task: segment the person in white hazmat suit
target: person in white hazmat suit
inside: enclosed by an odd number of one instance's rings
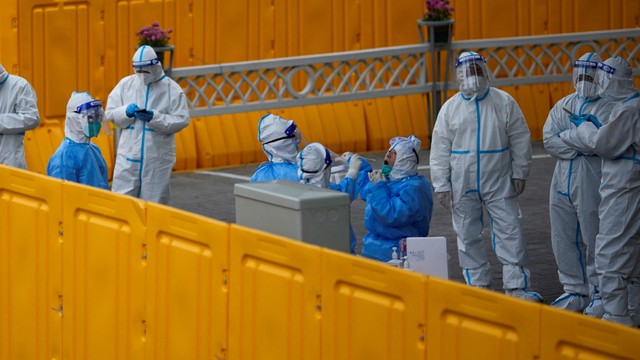
[[[591,52],[585,54],[574,62],[573,83],[576,91],[558,101],[551,110],[543,128],[543,137],[545,149],[557,160],[550,188],[549,202],[552,247],[558,268],[558,276],[565,292],[550,305],[560,308],[578,312],[584,311],[589,302],[589,294],[598,294],[598,278],[595,270],[594,257],[595,239],[599,228],[598,208],[600,201],[600,196],[597,190],[601,179],[601,159],[588,148],[568,146],[559,136],[561,132],[575,127],[569,118],[591,113],[599,118],[607,117],[613,106],[612,102],[597,95],[596,74],[602,60],[597,53]]]
[[[24,139],[25,131],[33,129],[39,125],[40,119],[37,104],[37,98],[34,90],[27,80],[19,76],[9,74],[0,63],[0,164],[25,169],[27,169],[24,148]]]
[[[298,174],[298,167],[296,163],[296,157],[301,139],[301,134],[297,126],[293,120],[286,120],[274,114],[267,114],[261,118],[258,124],[258,139],[262,144],[263,151],[268,160],[260,164],[250,179],[250,182],[263,182],[281,179],[282,180],[299,181]]]
[[[122,79],[109,95],[105,113],[107,119],[112,121],[122,129],[118,147],[112,185],[112,191],[167,205],[170,198],[170,175],[176,159],[175,133],[188,126],[190,120],[186,97],[178,84],[165,75],[161,64],[154,50],[146,45],[137,49],[132,60],[135,73]]]
[[[638,279],[640,268],[640,94],[634,87],[632,71],[627,61],[619,57],[612,57],[604,62],[599,68],[597,79],[600,95],[616,103],[608,118],[599,118],[591,114],[573,117],[572,121],[578,127],[560,133],[560,138],[572,147],[582,146],[590,149],[602,158],[602,178],[599,191],[602,198],[599,207],[600,224],[595,246],[595,266],[599,279],[599,287],[602,305],[603,319],[629,326],[640,326],[638,307],[640,296]],[[597,303],[589,305],[597,308]],[[596,303],[600,298],[595,298]]]
[[[485,59],[479,54],[472,52],[463,52],[456,62],[457,78],[460,84],[460,92],[445,102],[437,118],[433,133],[430,160],[432,180],[437,199],[443,206],[452,208],[452,222],[457,235],[459,261],[467,284],[488,289],[491,283],[491,270],[482,238],[483,218],[483,205],[487,210],[491,227],[493,248],[503,267],[503,287],[508,295],[531,301],[542,302],[541,296],[530,290],[530,273],[527,268],[528,254],[522,233],[517,196],[523,192],[531,161],[530,132],[521,110],[515,100],[505,92],[490,86],[490,78]]]

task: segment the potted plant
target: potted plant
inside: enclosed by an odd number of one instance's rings
[[[426,0],[425,3],[426,11],[422,20],[418,20],[420,25],[426,25],[428,28],[429,40],[435,43],[445,43],[450,41],[450,37],[452,34],[453,23],[452,14],[455,8],[450,5],[450,0]]]
[[[168,43],[170,39],[169,35],[174,31],[170,29],[165,30],[161,28],[158,22],[153,22],[152,25],[143,26],[136,34],[138,38],[138,47],[145,45],[151,46],[157,54],[160,61],[165,68],[165,72],[170,72],[172,67],[174,47]],[[170,58],[168,66],[164,61],[164,56],[165,52],[170,52]]]

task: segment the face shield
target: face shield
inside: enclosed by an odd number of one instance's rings
[[[76,107],[76,113],[80,114],[84,134],[87,138],[96,137],[99,133],[103,123],[104,113],[102,106],[101,100],[94,100],[82,104]]]
[[[298,173],[301,183],[322,188],[328,188],[330,179],[332,162],[333,162],[331,152],[320,143],[311,143],[300,152],[298,156]]]
[[[468,98],[476,96],[483,96],[488,90],[490,82],[490,75],[484,57],[474,52],[464,52],[458,59],[455,65],[457,78],[460,90],[463,95]]]
[[[596,76],[599,62],[600,64],[601,58],[595,53],[589,53],[584,55],[579,59],[574,62],[573,75],[573,83],[576,90],[581,97],[585,99],[591,99],[597,96]]]
[[[164,75],[164,72],[160,61],[155,52],[151,47],[144,45],[137,50],[132,59],[132,63],[135,74],[141,78],[145,85],[158,80]]]
[[[596,79],[596,83],[598,87],[598,94],[604,98],[612,100],[623,100],[635,93],[632,71],[631,67],[625,59],[616,56],[608,59],[603,63],[599,63]]]

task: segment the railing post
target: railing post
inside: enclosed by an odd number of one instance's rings
[[[430,45],[431,59],[431,65],[432,93],[431,100],[427,97],[427,112],[429,115],[429,143],[431,143],[431,137],[437,116],[444,102],[448,85],[451,56],[451,44],[453,33],[453,20],[434,21],[418,20],[417,23],[421,43],[425,43],[423,32],[423,27],[426,26],[427,40]],[[442,63],[442,51],[445,51],[445,71],[444,76],[441,75]],[[442,88],[438,87],[442,81]]]

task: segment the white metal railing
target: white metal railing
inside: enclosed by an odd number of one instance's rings
[[[434,46],[428,43],[415,45],[317,55],[192,67],[178,68],[173,70],[172,76],[184,90],[189,100],[191,116],[203,116],[382,97],[419,93],[439,93],[456,88],[453,71],[444,72],[449,76],[437,76],[433,79],[448,79],[444,81],[429,82],[426,69],[429,61],[437,61],[439,57],[432,54],[444,51],[448,55],[465,50],[479,51],[487,60],[489,69],[493,72],[495,86],[502,86],[547,83],[570,81],[573,62],[577,56],[589,51],[597,51],[604,59],[616,55],[628,59],[636,76],[640,73],[640,65],[638,57],[640,50],[640,29],[619,30],[554,35],[463,41],[457,41],[444,46]],[[446,66],[433,67],[439,71],[450,70],[454,58],[447,55]],[[434,107],[439,108],[438,100],[434,100]]]

